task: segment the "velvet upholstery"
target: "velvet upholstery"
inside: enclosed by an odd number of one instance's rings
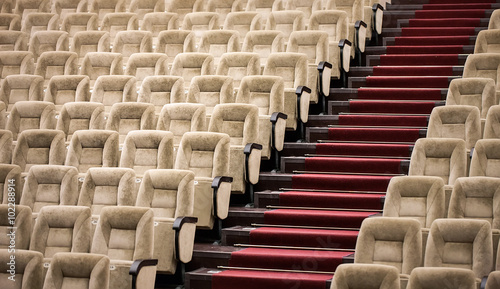
[[[177,13],[164,12],[162,10],[157,12],[152,12],[145,14],[141,25],[141,29],[144,30],[149,31],[153,34],[153,38],[157,38],[162,31],[171,30],[178,30],[179,26],[179,21]]]
[[[70,102],[64,104],[60,113],[56,128],[64,132],[66,136],[66,141],[70,141],[74,133],[79,130],[99,130],[104,129],[105,125],[104,110],[104,105],[100,103],[88,102]]]
[[[6,204],[10,202],[14,199],[14,204],[19,204],[22,193],[22,185],[20,176],[21,174],[21,170],[19,166],[11,164],[10,163],[0,163],[0,185],[1,195],[0,204]]]
[[[41,253],[27,250],[16,250],[16,279],[15,277],[16,282],[13,282],[7,278],[12,275],[6,271],[10,269],[10,265],[7,265],[10,259],[11,254],[5,249],[0,249],[0,287],[7,289],[15,289],[19,288],[24,289],[42,289],[43,281],[43,256]]]
[[[234,52],[232,53],[226,53],[222,55],[218,64],[216,74],[221,75],[230,76],[233,80],[233,87],[236,92],[239,88],[242,80],[245,76],[254,75],[260,75],[260,58],[259,54],[255,53],[247,52]]]
[[[73,38],[78,32],[89,31],[94,31],[98,30],[99,25],[98,20],[98,15],[94,13],[79,12],[81,13],[68,13],[63,19],[61,27],[61,30],[68,32],[70,38]],[[84,2],[83,0],[79,2]]]
[[[474,176],[500,177],[499,165],[500,155],[498,149],[500,144],[500,140],[496,139],[483,139],[478,141],[474,150],[472,157],[470,168],[469,176],[473,177]]]
[[[137,15],[135,13],[122,12],[118,13],[109,13],[105,15],[102,21],[101,26],[101,30],[109,32],[110,36],[111,43],[112,45],[118,33],[124,31],[131,30],[135,31],[139,29],[139,23]]]
[[[232,12],[236,12],[243,11],[245,8],[242,0],[208,0],[206,4],[205,10],[211,12],[216,12],[218,15],[219,13],[220,21],[221,26],[225,21],[227,14],[231,13]]]
[[[168,12],[172,12],[177,13],[179,18],[179,22],[182,24],[184,18],[186,14],[196,12],[204,11],[206,1],[202,0],[171,0],[169,4],[166,8],[167,13]]]
[[[288,42],[289,35],[294,31],[298,31],[305,30],[306,26],[306,16],[304,12],[297,10],[288,10],[286,11],[281,11],[271,12],[267,20],[266,26],[265,30],[278,30],[283,32],[285,38],[285,42]]]
[[[498,84],[499,75],[498,71],[498,67],[500,64],[500,55],[493,53],[481,53],[477,54],[471,54],[468,56],[464,66],[463,77],[464,78],[476,77],[489,78],[494,80],[496,84],[496,94],[495,103],[498,104],[499,103],[500,95]]]
[[[126,75],[103,75],[98,77],[95,82],[90,101],[93,102],[98,102],[104,104],[106,112],[109,112],[114,104],[120,104],[128,102],[136,102],[137,98],[136,81],[135,77]]]
[[[222,26],[224,22],[220,20],[219,14],[215,12],[192,12],[194,13],[189,13],[184,16],[182,24],[180,29],[187,30],[192,30],[195,34],[196,42],[198,43],[204,31],[211,30],[218,30]]]
[[[139,24],[141,25],[144,18],[147,13],[160,12],[166,11],[165,10],[165,1],[159,0],[149,0],[145,1],[139,0],[132,0],[128,8],[129,12],[136,13],[139,20]]]
[[[490,107],[487,114],[484,129],[483,138],[486,139],[500,138],[500,105],[495,105]]]
[[[38,59],[35,74],[39,75],[44,77],[45,81],[44,85],[47,86],[49,81],[52,76],[59,75],[76,75],[78,70],[78,56],[75,52],[61,51],[48,51],[42,53]]]
[[[120,136],[119,139],[121,145],[125,140],[127,133],[133,130],[150,130],[155,128],[154,120],[155,116],[155,108],[153,104],[147,103],[141,103],[126,102],[122,103],[117,103],[112,106],[109,117],[106,124],[106,130],[113,130],[118,132]]]
[[[263,67],[267,62],[268,57],[273,53],[285,52],[285,36],[282,31],[270,30],[261,30],[257,31],[251,31],[247,33],[244,39],[241,51],[243,52],[256,53],[260,56],[260,65]]]
[[[33,74],[35,70],[34,57],[32,53],[27,51],[0,51],[0,79],[5,79],[8,75],[25,74]]]
[[[149,76],[164,75],[168,74],[168,67],[167,56],[162,53],[133,53],[129,58],[125,70],[125,74],[135,76],[137,81],[135,86],[140,87],[144,79]]]
[[[44,101],[54,103],[57,111],[61,111],[62,108],[65,103],[74,102],[88,102],[90,99],[90,80],[88,76],[84,75],[63,75],[61,76],[53,76],[50,80],[47,88],[45,92]]]
[[[20,15],[7,13],[2,12],[0,15],[0,26],[1,30],[9,30],[20,31],[21,29],[21,17]]]
[[[1,101],[5,103],[6,109],[9,113],[11,111],[15,103],[19,101],[39,101],[43,100],[43,89],[44,81],[42,77],[37,75],[19,74],[14,74],[6,77],[2,83],[0,91],[0,97]]]
[[[39,129],[55,129],[57,121],[55,117],[56,111],[53,103],[40,101],[17,101],[14,105],[10,113],[6,127],[6,128],[12,132],[13,139],[16,140],[19,138],[19,134],[26,130]]]
[[[483,122],[486,118],[489,108],[495,104],[495,81],[487,78],[461,78],[459,79],[453,79],[450,83],[447,95],[446,105],[469,105],[478,107],[480,111],[480,116]]]
[[[399,273],[397,269],[392,266],[376,264],[342,264],[337,267],[330,289],[363,289],[367,288],[378,289],[399,289],[400,287]]]
[[[0,31],[0,51],[28,51],[28,44],[29,38],[27,34],[23,32],[19,31],[14,31],[7,30],[3,31]]]
[[[39,31],[54,30],[58,30],[58,25],[60,20],[58,15],[53,13],[37,12],[29,13],[22,17],[23,20],[22,23],[21,31],[27,33],[31,38],[35,32]]]
[[[173,104],[168,104],[163,107],[160,114],[157,125],[157,130],[163,130],[173,132],[173,137],[174,145],[178,146],[180,144],[182,136],[187,132],[206,131],[208,126],[206,120],[206,108],[204,104],[190,103],[177,103]]]
[[[211,75],[215,74],[214,56],[204,53],[181,53],[176,56],[172,65],[171,71],[171,75],[175,76],[179,76],[183,78],[185,82],[185,87],[188,88],[192,79],[196,76],[205,75]]]
[[[0,230],[1,234],[0,241],[0,251],[3,250],[12,249],[11,237],[10,233],[14,230],[15,244],[14,248],[16,251],[21,250],[28,250],[29,248],[32,230],[32,213],[30,208],[26,206],[21,205],[17,205],[15,211],[13,223],[9,222],[13,220],[7,217],[9,213],[9,206],[7,202],[0,204],[0,212],[4,217],[0,221]],[[1,285],[2,280],[0,280]],[[11,228],[15,227],[15,229]]]
[[[70,51],[77,53],[79,57],[79,65],[83,64],[83,61],[88,53],[97,52],[110,52],[110,36],[108,32],[104,31],[80,31],[76,32],[72,39],[72,43],[70,49]]]
[[[476,41],[474,48],[474,52],[475,54],[480,53],[499,53],[500,51],[500,44],[499,40],[500,36],[500,32],[495,29],[490,29],[492,30],[488,30],[480,31],[477,36]]]
[[[196,52],[196,43],[195,36],[194,32],[190,31],[182,30],[168,30],[166,31],[162,31],[158,34],[156,47],[154,52],[161,53],[165,53],[168,58],[168,63],[170,67],[172,65],[177,54],[183,53]]]
[[[217,66],[219,62],[221,57],[224,53],[231,52],[236,52],[240,51],[240,42],[239,33],[235,30],[211,30],[205,31],[202,35],[199,43],[198,52],[203,53],[207,53],[211,54],[214,58],[215,65]]]
[[[207,76],[195,76],[191,81],[186,100],[189,103],[203,103],[206,107],[207,114],[211,115],[216,105],[226,103],[234,103],[233,85],[233,81],[231,77],[227,76],[205,75]]]
[[[412,273],[410,277],[410,281],[407,288],[410,289],[452,289],[456,288],[471,289],[475,289],[476,287],[474,275],[471,270],[452,268],[432,268],[423,267],[419,268],[416,268]]]
[[[150,103],[155,105],[155,111],[158,115],[165,104],[185,102],[184,79],[178,76],[158,75],[156,76],[147,76],[143,81],[140,89],[138,93],[138,102]]]
[[[246,35],[248,31],[261,30],[262,28],[262,17],[259,13],[255,12],[231,12],[226,15],[223,28],[225,30],[233,30],[238,31],[239,37],[240,42],[242,42]]]
[[[102,52],[89,52],[85,54],[81,67],[80,74],[89,76],[90,80],[90,86],[94,87],[98,77],[102,76],[113,75],[123,75],[123,58],[120,53]]]
[[[43,52],[50,51],[69,51],[69,36],[67,32],[63,31],[36,31],[30,38],[29,51],[32,52],[35,58],[36,62],[38,58]]]
[[[122,0],[95,0],[90,3],[89,8],[89,12],[96,13],[99,15],[99,21],[101,22],[107,14],[119,12],[125,12],[126,10],[126,2]]]
[[[117,33],[114,39],[113,45],[112,52],[117,53],[121,53],[124,58],[124,62],[127,62],[130,56],[135,53],[142,53],[153,52],[153,44],[152,33],[148,31],[139,31],[129,30],[127,31],[121,31]]]

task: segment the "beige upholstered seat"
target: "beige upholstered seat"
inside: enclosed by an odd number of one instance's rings
[[[31,37],[33,36],[35,32],[40,31],[54,30],[58,30],[59,18],[58,14],[48,13],[40,13],[34,12],[36,13],[30,13],[23,17],[22,25],[21,30]]]
[[[156,114],[159,114],[165,104],[185,102],[184,79],[177,76],[170,76],[163,75],[159,76],[147,76],[143,81],[138,94],[138,102],[151,103],[155,105]]]
[[[136,13],[119,12],[121,13],[110,13],[105,15],[102,21],[101,26],[101,31],[106,31],[110,33],[111,44],[113,44],[116,37],[119,32],[131,30],[134,31],[139,29],[139,22]]]
[[[55,117],[56,111],[53,103],[39,101],[35,102],[29,101],[19,101],[14,104],[9,116],[6,128],[12,132],[13,140],[15,141],[19,139],[19,134],[26,130],[39,129],[55,129],[57,121]]]
[[[337,267],[330,289],[362,289],[366,288],[383,289],[400,289],[400,281],[398,269],[392,266],[376,264],[342,264]]]
[[[496,270],[498,271],[494,271],[489,274],[488,277],[485,287],[487,289],[492,289],[499,288],[500,284],[500,271]]]
[[[120,53],[100,52],[87,52],[84,57],[81,68],[80,74],[89,76],[90,80],[90,86],[94,87],[98,77],[105,75],[116,75],[118,76],[123,74],[123,58]]]
[[[11,239],[13,238],[15,242],[15,246],[10,247],[11,250],[15,248],[15,251],[22,250],[28,250],[29,248],[32,229],[32,216],[31,209],[26,206],[16,204],[16,208],[13,218],[9,218],[9,206],[7,202],[0,205],[0,211],[5,217],[1,218],[0,223],[0,230],[3,236],[0,242],[0,251],[7,249],[11,246]],[[15,227],[15,234],[8,234],[12,231],[12,227]],[[0,279],[0,284],[4,279]],[[10,223],[11,220],[14,223]],[[20,273],[18,270],[16,273]]]
[[[20,202],[20,205],[29,206],[35,216],[40,213],[41,209],[47,206],[76,206],[78,199],[78,172],[74,167],[55,165],[33,165],[30,169],[26,178]]]
[[[29,38],[27,34],[20,31],[6,30],[4,31],[0,31],[0,51],[28,51],[28,40]]]
[[[99,130],[104,129],[105,125],[104,110],[104,105],[100,103],[86,102],[71,102],[63,105],[57,124],[56,129],[63,131],[66,136],[66,140],[70,141],[75,131],[82,130]]]
[[[129,58],[125,70],[125,74],[135,76],[137,81],[135,86],[140,87],[143,81],[147,76],[166,75],[168,74],[168,59],[166,55],[162,53],[133,53]]]
[[[19,166],[10,164],[10,163],[0,163],[0,183],[1,197],[0,204],[6,204],[11,201],[18,205],[22,194],[22,187],[20,175],[21,175],[21,170]],[[11,188],[9,191],[9,187]]]
[[[84,66],[82,65],[86,55],[95,52],[110,52],[110,37],[108,32],[104,31],[79,31],[81,32],[76,32],[72,40],[70,51],[77,53],[79,57],[79,63],[83,68]]]
[[[119,139],[119,135],[117,131],[101,130],[78,130],[73,133],[68,149],[65,165],[68,166],[72,166],[78,169],[79,173],[86,173],[90,167],[117,167],[119,159],[118,143]]]
[[[323,11],[317,11],[313,12],[310,18],[308,26],[308,30],[319,30],[327,32],[329,35],[329,61],[332,65],[332,76],[337,78],[346,77],[345,73],[349,72],[350,66],[350,56],[353,50],[351,48],[353,44],[348,44],[344,41],[348,36],[348,17],[346,11],[336,10],[327,10]],[[340,43],[342,47],[338,47]]]
[[[129,5],[128,10],[129,12],[136,13],[139,21],[139,25],[142,26],[142,22],[144,18],[147,13],[158,12],[164,12],[165,10],[165,1],[159,0],[149,0],[145,1],[141,0],[132,0]]]
[[[490,107],[487,114],[485,124],[483,136],[484,139],[499,138],[500,138],[500,105],[495,105]]]
[[[132,168],[135,172],[136,176],[141,176],[145,175],[146,171],[153,169],[172,169],[174,164],[173,136],[172,132],[151,130],[139,130],[129,132],[125,139],[120,161],[120,167]]]
[[[295,31],[290,34],[289,41],[287,47],[287,52],[302,53],[306,54],[308,61],[308,80],[307,85],[311,90],[311,97],[310,101],[317,104],[321,94],[322,103],[324,102],[324,98],[329,95],[331,75],[331,68],[325,64],[329,59],[329,46],[328,33],[321,31],[312,31]],[[326,104],[323,110],[326,113]]]
[[[361,226],[356,245],[355,259],[354,263],[378,264],[394,266],[398,271],[400,275],[401,287],[405,288],[408,281],[409,275],[413,269],[422,265],[422,237],[420,223],[416,220],[412,218],[397,218],[382,217],[378,218],[368,218],[364,220]]]
[[[266,26],[266,30],[278,30],[283,32],[286,44],[290,35],[294,31],[298,31],[305,30],[306,26],[306,17],[304,12],[291,10],[284,11],[271,12],[267,20]]]
[[[436,138],[422,138],[417,140],[411,156],[409,171],[409,176],[437,176],[443,179],[445,186],[445,207],[447,212],[452,189],[456,179],[467,176],[467,155],[465,141],[460,139]]]
[[[16,284],[7,278],[12,275],[7,271],[10,270],[10,265],[7,264],[10,260],[11,253],[6,249],[0,249],[0,286],[3,288],[9,288],[14,284],[22,289],[42,289],[43,281],[43,257],[42,253],[25,250],[16,250],[16,263],[15,261],[16,269]]]
[[[165,53],[168,58],[169,67],[172,65],[177,54],[184,53],[194,52],[197,50],[196,45],[195,35],[193,31],[179,30],[169,30],[165,31],[161,31],[157,38],[157,44],[154,52],[161,53]]]
[[[122,0],[96,0],[91,2],[89,6],[90,6],[89,9],[91,13],[97,13],[99,16],[99,22],[103,21],[104,17],[108,14],[120,12],[125,12],[127,7],[126,6],[126,1]]]
[[[47,88],[45,92],[44,101],[54,103],[57,111],[61,111],[64,104],[71,102],[86,102],[90,101],[90,80],[88,76],[84,75],[65,75],[61,76],[53,76],[50,80]]]
[[[192,79],[187,96],[186,101],[190,103],[201,103],[205,105],[207,114],[211,115],[216,105],[223,103],[233,103],[235,99],[233,92],[233,81],[231,77],[225,76],[206,75],[204,76],[197,76]]]
[[[14,14],[6,13],[2,12],[1,14],[0,12],[0,30],[9,30],[20,31],[21,29],[21,16]]]
[[[259,178],[261,155],[262,145],[258,144],[259,136],[259,110],[257,106],[252,104],[229,103],[216,105],[208,128],[209,132],[226,133],[230,136],[231,152],[230,163],[228,176],[233,177],[233,182],[231,186],[231,192],[242,194],[246,192],[249,196],[251,201],[253,201],[253,185],[257,183]]]
[[[179,170],[155,169],[146,171],[139,190],[136,206],[152,208],[155,218],[154,241],[154,252],[153,257],[159,260],[158,267],[158,271],[162,273],[175,274],[178,262],[186,263],[190,261],[193,253],[194,237],[196,219],[192,218],[195,199],[194,198],[195,178],[193,171]]]
[[[78,75],[78,56],[75,52],[61,51],[49,51],[41,54],[37,61],[37,65],[36,67],[35,74],[44,77],[45,81],[44,85],[47,86],[49,81],[52,76],[59,75]]]
[[[220,19],[219,14],[215,12],[195,12],[191,13],[185,14],[181,27],[184,30],[192,30],[195,34],[196,42],[198,43],[204,31],[211,30],[219,30],[223,23]]]
[[[2,130],[4,129],[0,130],[0,164],[10,164],[12,159],[12,155],[13,139],[12,134],[13,133],[8,130]]]
[[[14,74],[6,77],[1,85],[0,96],[1,101],[5,104],[7,112],[11,111],[15,103],[19,101],[39,101],[43,100],[43,83],[44,81],[42,77],[37,75],[19,74]]]
[[[456,288],[471,289],[475,289],[476,287],[474,274],[471,270],[455,268],[428,268],[423,267],[417,268],[411,273],[409,283],[407,289],[452,289]]]
[[[196,76],[205,75],[214,75],[215,73],[214,57],[212,55],[204,53],[179,53],[175,58],[172,67],[171,71],[171,75],[175,76],[179,76],[183,78],[185,82],[185,87],[188,88],[192,79]]]
[[[248,52],[257,53],[260,57],[260,62],[261,66],[265,66],[267,59],[272,53],[285,52],[285,38],[284,34],[280,31],[270,30],[264,30],[262,31],[251,31],[247,33],[244,40],[242,48],[242,52]]]
[[[491,15],[489,22],[488,29],[500,29],[500,11],[494,10]]]
[[[128,168],[90,168],[87,172],[83,181],[78,202],[78,206],[90,207],[95,220],[100,215],[103,208],[109,206],[132,206],[136,204],[137,194],[135,179],[135,174],[133,170]]]
[[[98,30],[99,25],[98,18],[98,14],[93,13],[80,12],[82,13],[70,13],[65,16],[62,23],[61,28],[62,31],[66,31],[69,35],[70,38],[72,38],[79,32],[90,31],[94,31]],[[84,1],[80,1],[80,3],[84,3]]]
[[[43,52],[52,51],[69,51],[69,36],[67,32],[63,31],[37,31],[31,35],[29,47],[29,51],[32,52],[35,58],[36,62],[38,58]]]
[[[471,54],[468,56],[464,67],[463,78],[478,77],[486,78],[490,78],[494,80],[497,86],[497,90],[496,94],[495,103],[498,104],[500,99],[500,93],[498,87],[498,67],[500,64],[500,54],[494,53],[480,53],[478,54]]]
[[[469,175],[470,177],[477,176],[495,177],[496,178],[500,177],[500,152],[498,148],[500,144],[500,140],[496,139],[483,139],[478,141],[475,148],[472,156]]]
[[[6,118],[7,120],[6,111],[6,107],[5,103],[0,101],[0,129],[4,129],[6,126]]]
[[[214,58],[215,65],[217,66],[221,57],[224,53],[231,52],[240,52],[240,42],[239,33],[235,30],[210,30],[203,32],[199,43],[198,52],[211,54]]]
[[[136,207],[107,207],[102,210],[92,243],[91,253],[107,255],[110,259],[110,263],[115,269],[110,272],[110,289],[123,289],[136,288],[153,289],[156,275],[156,262],[149,261],[153,257],[154,241],[154,215],[152,209]],[[129,272],[133,263],[135,267],[142,267],[140,271],[130,276]],[[132,283],[140,280],[141,283],[132,288]],[[136,264],[142,262],[146,267]]]
[[[242,0],[208,0],[206,6],[206,11],[213,12],[217,13],[219,16],[220,24],[222,25],[225,21],[227,14],[231,13],[232,12],[236,12],[243,11],[245,8]]]
[[[109,285],[110,265],[109,267],[110,259],[106,256],[97,254],[79,253],[56,253],[53,257],[44,282],[44,289],[64,289],[66,284],[71,284],[72,288],[87,289],[108,289]]]
[[[274,53],[269,56],[265,67],[263,75],[271,75],[283,77],[285,88],[284,113],[288,116],[286,128],[296,130],[299,122],[299,131],[304,130],[304,125],[308,120],[310,96],[310,92],[309,88],[306,89],[308,82],[308,73],[307,58],[305,54],[299,53]],[[300,100],[297,95],[297,91],[299,91]]]
[[[66,18],[68,14],[75,13],[84,13],[88,12],[88,0],[53,0],[52,3],[51,12],[59,15],[61,19],[65,19]]]
[[[499,39],[500,35],[500,31],[496,30],[497,29],[493,29],[491,30],[485,30],[481,31],[478,33],[474,49],[474,54],[481,53],[499,53],[500,51],[500,43]]]
[[[366,41],[368,42],[373,39],[377,39],[381,33],[383,28],[384,8],[382,1],[376,0],[365,0],[363,9],[364,11],[364,17],[363,22],[367,24],[366,33]],[[378,39],[374,42],[378,44]]]
[[[25,130],[20,134],[15,148],[13,154],[12,164],[16,164],[21,168],[22,172],[28,172],[33,165],[63,165],[66,157],[65,136],[62,131],[42,129],[37,129],[33,130]]]
[[[240,42],[242,43],[246,35],[249,31],[260,30],[262,29],[262,16],[257,12],[232,12],[227,15],[223,27],[224,30],[233,30],[238,32]]]
[[[305,19],[309,19],[312,13],[318,10],[322,10],[322,4],[321,0],[289,0],[286,4],[285,9],[288,10],[293,10],[302,11],[305,15]]]
[[[478,108],[474,106],[464,105],[445,105],[447,106],[436,107],[433,109],[430,117],[427,132],[427,138],[454,138],[463,139],[466,144],[466,149],[470,150],[474,147],[477,140],[481,138],[481,128],[480,113]]]
[[[162,31],[171,30],[179,30],[179,21],[177,13],[163,12],[163,10],[158,12],[150,13],[145,14],[142,22],[141,29],[147,31],[152,32],[154,40],[157,38]],[[154,41],[154,45],[157,45],[158,41]]]
[[[488,221],[484,220],[462,219],[438,219],[433,222],[427,244],[424,263],[425,267],[448,267],[472,270],[476,279],[476,283],[480,283],[480,279],[489,274],[493,268],[493,255],[491,225]]]
[[[286,124],[283,113],[284,93],[284,84],[282,78],[275,76],[248,76],[243,78],[241,85],[236,98],[236,103],[247,103],[257,105],[259,109],[259,138],[257,142],[263,146],[262,153],[262,158],[267,159],[271,157],[272,150],[274,154],[276,168],[279,167],[279,156],[277,152],[283,149]]]
[[[267,19],[268,19],[270,13],[274,11],[280,11],[285,9],[284,4],[285,6],[284,1],[280,0],[271,1],[265,0],[248,0],[247,5],[245,10],[248,12],[253,11],[257,12],[261,15],[262,27],[265,27]]]
[[[13,12],[16,14],[20,15],[24,20],[27,15],[29,15],[38,12],[49,12],[50,10],[50,1],[44,0],[19,0],[15,3],[16,5]]]
[[[199,183],[195,186],[194,205],[194,216],[198,218],[197,227],[210,229],[213,228],[215,219],[219,220],[226,218],[228,214],[231,185],[226,178],[229,172],[230,148],[230,139],[228,135],[219,133],[199,132],[186,132],[182,138],[177,155],[174,169],[189,170],[195,172],[195,180]],[[213,189],[212,184],[215,179],[218,187]],[[214,193],[216,193],[216,201],[214,205]],[[218,221],[217,226],[222,225]]]
[[[179,22],[182,24],[184,18],[186,14],[195,12],[199,12],[204,11],[205,1],[201,0],[171,0],[169,5],[166,8],[168,13],[169,12],[173,13],[177,13],[177,14],[179,18]]]
[[[35,70],[34,57],[32,53],[23,51],[6,51],[4,52],[0,52],[0,79],[5,79],[8,75],[25,74],[33,74]]]
[[[245,76],[256,75],[260,75],[260,59],[259,54],[255,53],[239,52],[235,52],[233,53],[227,53],[223,54],[217,67],[216,75],[223,75],[230,76],[233,80],[233,87],[236,92],[239,88],[242,80]]]
[[[176,103],[172,104],[167,104],[163,106],[158,120],[157,127],[158,130],[164,130],[172,132],[174,135],[174,145],[178,146],[180,144],[182,136],[187,132],[206,131],[208,126],[206,122],[206,108],[204,104],[190,103]]]
[[[124,57],[123,61],[127,62],[130,56],[135,53],[142,53],[153,52],[152,43],[153,45],[152,33],[148,31],[136,31],[130,30],[128,31],[121,31],[116,34],[113,45],[112,52],[117,53],[121,53]]]
[[[118,132],[120,136],[119,137],[120,144],[123,143],[128,132],[135,130],[151,130],[155,128],[155,108],[153,104],[145,103],[139,103],[128,102],[124,103],[117,103],[112,106],[109,117],[106,124],[106,130],[113,130]]]
[[[126,75],[103,75],[98,77],[94,85],[90,101],[95,102],[103,103],[107,113],[111,110],[112,105],[123,102],[136,102],[137,100],[136,80],[135,77]]]

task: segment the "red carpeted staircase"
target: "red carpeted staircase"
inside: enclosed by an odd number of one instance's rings
[[[309,143],[297,144],[287,143],[283,152],[281,173],[261,173],[261,180],[257,186],[256,205],[260,210],[262,224],[242,224],[240,237],[245,236],[247,243],[239,246],[245,249],[231,251],[227,267],[210,271],[212,289],[247,288],[327,288],[327,282],[339,264],[353,261],[353,251],[361,222],[366,218],[381,213],[385,191],[391,178],[396,175],[405,174],[414,142],[425,135],[429,114],[435,106],[442,105],[450,80],[460,75],[467,53],[471,52],[475,36],[491,13],[493,1],[485,0],[480,3],[470,0],[429,0],[427,4],[417,4],[413,1],[400,0],[385,11],[385,18],[393,18],[384,28],[384,46],[366,47],[366,67],[352,67],[349,76],[350,87],[333,89],[329,98],[329,115],[311,115],[307,130]],[[411,19],[394,20],[399,15],[406,15],[416,9]],[[224,233],[228,239],[229,230],[225,228]]]

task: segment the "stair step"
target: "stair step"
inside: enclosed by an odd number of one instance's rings
[[[367,77],[350,77],[348,81],[348,85],[352,88],[366,87],[395,88],[441,88],[445,89],[449,87],[449,83],[454,79],[459,78],[458,76],[453,76],[449,77],[445,76],[369,76]]]
[[[359,143],[408,143],[407,136],[403,139],[395,140],[391,142],[380,140],[384,138],[383,132],[394,134],[394,138],[406,130],[398,129],[354,129],[350,128],[348,129],[344,129],[344,132],[349,132],[354,134],[347,139],[345,138],[341,140],[337,139],[333,140],[329,140],[329,128],[319,127],[312,127],[306,129],[306,137],[309,142],[326,141],[338,142]],[[425,138],[427,133],[427,129],[413,129],[411,134],[415,134],[415,138]],[[370,132],[370,135],[366,134]],[[374,138],[370,140],[370,138]]]
[[[445,100],[448,89],[415,89],[393,88],[360,88],[358,92],[358,88],[332,88],[330,91],[329,101],[344,101],[360,99],[364,99],[366,100],[371,99],[375,100],[376,99],[383,100],[381,99],[392,100],[427,100]]]
[[[400,101],[396,100],[386,103],[382,101],[372,100],[374,101],[368,100],[367,101],[361,100],[353,100],[349,101],[328,101],[328,110],[329,114],[352,113],[377,114],[384,114],[388,115],[393,114],[430,114],[434,107],[445,105],[445,101]]]

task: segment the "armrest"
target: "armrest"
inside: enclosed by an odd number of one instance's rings
[[[225,176],[218,176],[220,177],[215,177],[212,183],[213,197],[214,215],[221,219],[225,219],[227,217],[229,208],[229,203],[231,192],[231,184],[234,178]]]
[[[349,40],[345,39],[341,39],[339,42],[338,46],[340,47],[340,58],[341,70],[346,73],[349,72],[350,66],[350,58],[352,46],[352,44]]]
[[[261,153],[263,146],[259,144],[254,143],[250,143],[245,146],[244,150],[245,158],[245,170],[246,180],[252,184],[256,184],[259,178],[261,158]]]
[[[298,99],[297,108],[297,112],[298,116],[297,118],[301,120],[302,123],[306,123],[308,120],[309,109],[310,99],[311,90],[309,87],[305,86],[300,86],[296,88],[297,101]]]
[[[319,87],[320,93],[324,96],[329,96],[330,84],[332,72],[333,65],[331,63],[324,61],[323,61],[319,63],[317,68],[319,72]]]
[[[198,218],[194,217],[179,217],[175,219],[173,226],[173,230],[175,231],[175,249],[176,259],[184,263],[188,263],[192,258],[196,225]]]
[[[156,267],[158,263],[158,259],[146,259],[144,260],[135,260],[132,265],[129,271],[129,274],[132,275],[132,289],[154,289],[155,280],[156,276]],[[143,285],[148,284],[145,286]]]
[[[271,142],[271,146],[278,151],[282,151],[282,150],[284,146],[284,140],[286,128],[286,123],[287,115],[283,113],[279,112],[274,112],[271,116],[270,120],[272,124]]]
[[[356,31],[355,32],[355,45],[356,49],[360,52],[364,52],[365,51],[366,33],[367,24],[361,20],[357,20],[354,26]]]
[[[373,13],[372,18],[373,16],[372,23],[372,30],[378,34],[380,34],[382,33],[382,29],[383,13],[384,9],[383,6],[377,3],[378,4],[374,4],[372,8]]]

